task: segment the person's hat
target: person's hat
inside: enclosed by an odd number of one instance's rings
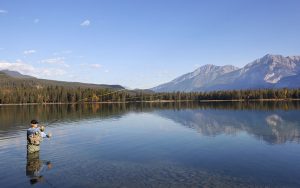
[[[38,121],[37,120],[33,120],[32,119],[31,124],[38,124]]]

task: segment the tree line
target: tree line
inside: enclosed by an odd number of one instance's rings
[[[155,101],[159,102],[164,101],[190,101],[213,100],[251,100],[274,99],[300,99],[300,89],[289,89],[285,88],[279,89],[268,89],[246,90],[217,91],[207,92],[173,92],[157,93],[141,90],[137,91],[123,90],[119,91],[111,89],[99,88],[91,88],[55,86],[35,87],[15,87],[11,86],[9,87],[1,85],[0,90],[0,104],[10,104],[33,103],[71,103],[94,102],[140,102]]]
[[[182,100],[192,100],[196,101],[205,100],[252,100],[275,99],[299,99],[300,97],[300,89],[292,89],[283,88],[279,89],[266,89],[232,90],[221,91],[201,92],[182,92],[162,93],[158,93],[148,96],[149,100],[175,100],[173,101]],[[147,99],[147,95],[145,99],[145,96],[143,100]]]

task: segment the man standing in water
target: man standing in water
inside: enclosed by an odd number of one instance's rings
[[[32,120],[31,123],[31,129],[30,127],[27,131],[27,153],[32,153],[36,152],[40,150],[40,144],[42,141],[42,139],[46,137],[49,138],[51,137],[51,134],[47,134],[42,131],[44,131],[44,127],[42,125],[41,129],[39,126],[38,128],[38,121],[34,120]]]

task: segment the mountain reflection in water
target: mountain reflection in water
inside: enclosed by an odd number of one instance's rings
[[[295,101],[293,102],[251,102],[245,103],[235,102],[189,103],[191,102],[179,103],[140,103],[98,104],[83,104],[61,105],[39,105],[17,106],[0,106],[0,139],[4,139],[7,134],[10,136],[18,131],[26,129],[28,125],[23,122],[30,122],[33,116],[37,118],[42,122],[50,122],[56,120],[60,123],[102,118],[100,119],[117,119],[130,112],[153,112],[159,116],[167,118],[176,122],[183,126],[191,128],[195,130],[202,135],[209,136],[214,136],[222,134],[235,135],[241,132],[245,132],[271,144],[281,144],[290,141],[299,143],[300,139],[300,115],[299,117],[300,102]]]
[[[31,187],[32,185],[50,187],[231,187],[300,187],[300,152],[299,135],[300,129],[299,102],[249,102],[245,103],[233,102],[193,103],[185,102],[181,103],[143,103],[47,105],[0,106],[0,187]],[[39,155],[26,156],[26,131],[32,118],[37,118],[41,123],[46,123],[46,130],[53,133],[53,138],[44,140]],[[55,122],[48,126],[48,122]]]
[[[260,111],[246,110],[242,111],[226,110],[183,110],[181,111],[161,111],[157,112],[160,116],[168,118],[184,126],[194,129],[202,135],[209,136],[215,136],[221,134],[235,135],[241,132],[245,132],[256,137],[257,139],[261,139],[271,144],[281,144],[290,141],[300,143],[300,119],[298,111],[280,111],[280,116],[278,111]]]

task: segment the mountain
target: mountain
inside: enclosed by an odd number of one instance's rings
[[[40,79],[22,74],[16,71],[4,70],[0,70],[0,88],[3,87],[22,87],[37,88],[41,88],[49,86],[62,86],[66,88],[77,88],[79,87],[83,88],[104,89],[124,89],[124,87],[117,85],[96,84],[85,83],[75,82],[58,81],[52,80]]]
[[[285,57],[281,55],[274,55],[268,54],[263,57],[256,60],[246,65],[242,68],[238,68],[228,65],[224,66],[206,65],[199,68],[192,72],[179,77],[167,83],[152,88],[153,91],[158,92],[185,91],[207,91],[222,90],[245,89],[274,88],[283,88],[281,87],[295,88],[300,87],[300,56],[289,56]]]
[[[154,88],[151,89],[154,91],[164,92],[173,91],[192,91],[198,88],[201,88],[211,83],[212,81],[221,76],[236,70],[238,70],[238,68],[230,65],[222,66],[217,66],[209,64],[204,66],[203,66],[190,73],[188,73],[179,77],[175,79],[170,82],[163,84]]]
[[[34,78],[34,77],[26,75],[24,75],[16,71],[12,71],[5,69],[7,70],[1,70],[1,72],[11,77],[16,78]]]

